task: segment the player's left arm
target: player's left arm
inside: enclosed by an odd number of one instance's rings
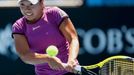
[[[73,72],[73,67],[77,64],[75,60],[76,60],[78,55],[79,49],[79,43],[77,33],[75,28],[73,24],[69,18],[65,18],[61,24],[59,28],[65,37],[68,41],[70,46],[69,48],[69,52],[68,63],[67,61],[68,66],[67,66],[66,70],[70,72]]]

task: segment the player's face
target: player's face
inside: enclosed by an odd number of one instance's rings
[[[19,2],[20,9],[22,13],[25,17],[26,18],[28,18],[26,19],[32,22],[33,20],[33,22],[37,20],[42,16],[43,12],[43,3],[42,5],[39,1],[38,3],[34,5],[28,1],[26,0],[21,0],[23,1]]]

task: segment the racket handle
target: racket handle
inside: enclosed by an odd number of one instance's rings
[[[81,72],[81,66],[80,65],[76,65],[74,68],[74,70]]]
[[[81,72],[81,66],[80,65],[76,65],[74,68],[75,71],[77,71]],[[68,65],[65,63],[63,63],[63,66],[66,67]]]

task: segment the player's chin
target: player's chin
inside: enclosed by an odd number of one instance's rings
[[[30,23],[34,23],[35,21],[35,19],[31,18],[26,18]]]
[[[34,15],[24,15],[25,18],[29,20],[30,19],[32,19]]]

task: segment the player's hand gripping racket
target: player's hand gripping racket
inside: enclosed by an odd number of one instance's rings
[[[96,64],[87,66],[81,66],[79,65],[75,66],[74,70],[74,74],[75,73],[82,75],[134,75],[134,58],[129,57],[127,56],[120,55],[116,56],[113,56],[106,59]],[[49,46],[47,49],[47,53],[52,56],[56,56],[58,53],[58,49],[54,46]],[[64,65],[66,66],[65,62]]]

